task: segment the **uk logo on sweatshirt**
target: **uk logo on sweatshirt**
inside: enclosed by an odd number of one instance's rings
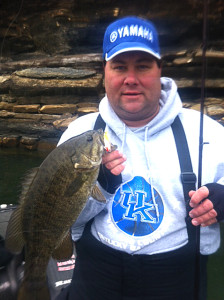
[[[156,230],[160,225],[162,221],[164,214],[164,207],[162,199],[159,193],[142,177],[136,175],[131,181],[127,182],[120,186],[115,195],[112,206],[112,216],[115,223],[123,232],[132,236],[145,236],[150,234]]]

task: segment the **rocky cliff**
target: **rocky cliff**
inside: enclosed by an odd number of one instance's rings
[[[148,18],[154,22],[158,30],[163,58],[163,76],[172,77],[176,82],[185,107],[198,109],[201,95],[202,71],[202,47],[203,1],[189,0],[184,1],[170,0],[133,0],[127,1],[107,0],[60,0],[33,1],[25,0],[1,0],[0,5],[0,142],[1,146],[19,146],[31,149],[41,149],[51,142],[55,145],[63,132],[71,121],[86,113],[97,111],[99,101],[104,93],[101,54],[103,33],[107,25],[116,18],[127,15],[136,15]],[[224,4],[222,0],[207,0],[208,4],[206,46],[205,112],[213,118],[224,124],[224,19]]]

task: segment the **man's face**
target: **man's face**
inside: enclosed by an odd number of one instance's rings
[[[161,90],[160,78],[161,74],[161,69],[157,64],[156,60],[150,54],[139,51],[133,51],[120,54],[116,56],[105,64],[105,87],[107,95],[111,105],[118,116],[128,125],[142,126],[149,122],[159,111],[159,101]]]

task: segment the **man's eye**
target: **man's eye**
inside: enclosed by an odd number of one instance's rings
[[[145,70],[150,69],[150,66],[148,65],[139,65],[138,68],[140,70]]]
[[[116,70],[121,71],[125,70],[125,67],[120,65],[116,65],[118,66],[114,66],[115,71]]]

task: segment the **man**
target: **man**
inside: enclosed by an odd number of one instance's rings
[[[204,125],[204,140],[209,144],[204,145],[202,187],[189,191],[190,218],[186,218],[186,207],[180,175],[181,171],[174,137],[173,124],[176,119],[180,119],[186,135],[194,173],[197,173],[198,159],[199,124],[200,118],[197,111],[183,109],[174,81],[169,78],[161,78],[161,60],[157,33],[152,23],[136,17],[127,17],[118,20],[108,26],[104,38],[103,52],[106,96],[100,102],[99,111],[105,126],[105,131],[111,143],[118,146],[117,150],[105,154],[102,159],[103,166],[99,174],[98,185],[107,200],[105,205],[92,198],[88,199],[86,206],[72,228],[72,237],[76,244],[77,254],[76,265],[71,285],[61,293],[58,299],[99,300],[104,299],[131,300],[168,300],[193,299],[195,279],[195,237],[190,232],[197,226],[201,226],[201,236],[200,251],[203,256],[201,263],[202,269],[200,276],[201,285],[204,289],[200,298],[205,299],[205,257],[218,249],[220,242],[219,226],[218,222],[224,218],[224,130],[222,126],[205,116]],[[96,127],[98,112],[79,118],[71,124],[60,140],[61,143],[73,136]]]

